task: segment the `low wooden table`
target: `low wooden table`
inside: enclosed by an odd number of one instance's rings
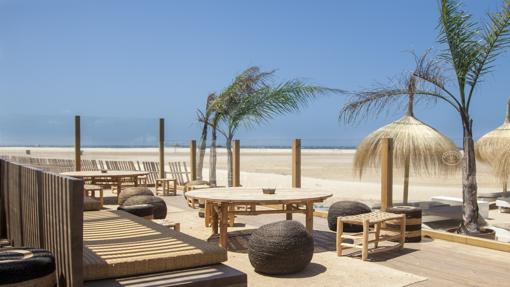
[[[226,248],[228,243],[228,236],[227,232],[229,216],[242,215],[276,214],[278,213],[287,214],[287,220],[292,219],[292,213],[302,213],[306,215],[306,230],[311,233],[313,230],[313,204],[316,202],[322,202],[327,198],[332,196],[332,194],[318,191],[314,189],[296,188],[286,188],[276,189],[276,194],[263,194],[262,188],[212,188],[210,189],[188,191],[185,195],[189,198],[199,200],[204,200],[211,210],[211,214],[212,218],[211,223],[213,235],[219,233],[220,240],[219,245]],[[263,205],[281,205],[282,209],[273,209],[257,210],[256,207]],[[235,206],[251,206],[251,208],[243,210],[238,210]]]
[[[80,178],[84,180],[90,180],[92,184],[96,184],[101,185],[100,182],[103,181],[109,181],[114,182],[117,188],[117,196],[120,194],[122,183],[128,182],[132,182],[134,186],[138,186],[138,182],[137,177],[142,176],[149,174],[149,172],[141,171],[121,171],[109,170],[105,172],[99,171],[84,171],[64,172],[60,174],[71,177]]]
[[[374,249],[370,252],[374,253],[382,251],[387,251],[398,248],[399,249],[403,248],[405,240],[405,233],[406,221],[405,214],[397,214],[379,211],[372,212],[358,215],[338,217],[337,220],[337,237],[336,241],[337,249],[337,255],[341,257],[342,253],[343,247],[350,248],[357,248],[362,249],[362,260],[366,260],[368,258],[369,246],[370,243],[374,243]],[[363,232],[351,234],[343,234],[343,224],[345,223],[359,225],[363,225]],[[398,240],[398,245],[388,247],[388,248],[377,250],[378,242],[388,240]],[[384,223],[400,224],[400,230],[396,232],[392,229],[385,228]],[[342,239],[349,239],[353,240],[353,243],[344,243]],[[369,234],[374,234],[375,238],[371,240],[369,238]],[[361,243],[356,243],[356,240],[361,240]],[[375,226],[373,231],[370,226]],[[381,234],[381,231],[386,232],[386,234]]]

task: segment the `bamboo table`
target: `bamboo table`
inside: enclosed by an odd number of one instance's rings
[[[313,203],[323,201],[327,198],[332,196],[332,194],[318,191],[313,189],[297,188],[286,188],[276,189],[276,194],[263,194],[262,188],[212,188],[208,189],[188,191],[186,194],[188,198],[205,201],[211,210],[211,224],[213,234],[219,234],[220,239],[219,244],[226,249],[228,242],[228,236],[227,232],[229,215],[247,215],[276,214],[278,213],[287,214],[287,220],[292,219],[292,213],[303,213],[306,217],[306,230],[311,233],[313,230]],[[256,210],[256,206],[262,206],[265,205],[281,205],[282,209],[274,209]],[[249,206],[249,209],[242,210],[235,208],[238,206]]]
[[[103,181],[109,181],[114,182],[117,187],[117,197],[120,193],[122,183],[129,182],[133,182],[134,186],[137,186],[138,181],[137,180],[138,176],[143,176],[149,174],[149,172],[143,171],[123,171],[109,170],[105,172],[99,171],[77,171],[60,173],[63,175],[78,178],[85,180],[90,180],[94,184]]]

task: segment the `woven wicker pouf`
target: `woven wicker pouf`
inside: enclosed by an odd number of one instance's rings
[[[296,273],[304,269],[310,262],[313,256],[314,246],[314,242],[313,237],[309,234],[301,223],[289,220],[268,224],[262,226],[252,233],[249,243],[248,253],[250,262],[257,272],[272,275]]]
[[[124,206],[126,205],[120,206],[118,206],[117,210],[121,210],[127,212],[136,216],[141,217],[148,219],[153,219],[153,211],[154,209],[152,205],[148,204],[137,204],[139,205]]]
[[[129,198],[133,196],[143,195],[147,195],[154,196],[153,192],[148,188],[146,187],[127,187],[129,188],[122,189],[122,190],[118,197],[118,203],[119,205],[123,205],[125,201]]]
[[[148,204],[153,206],[153,211],[154,219],[165,219],[167,215],[167,208],[166,204],[162,198],[154,196],[146,195],[137,195],[129,198],[125,201],[123,205],[126,206],[138,205],[143,204]]]
[[[0,286],[35,286],[39,287],[56,286],[55,261],[54,256],[48,251],[40,249],[26,248],[9,248],[0,250]]]
[[[331,205],[328,211],[328,225],[330,230],[336,232],[337,230],[337,217],[342,216],[346,216],[362,214],[371,212],[371,208],[362,203],[354,201],[340,201]],[[363,230],[362,226],[348,224],[344,224],[344,232],[359,232]]]

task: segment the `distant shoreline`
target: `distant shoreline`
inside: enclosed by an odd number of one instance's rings
[[[145,149],[158,148],[158,146],[153,146],[137,145],[129,146],[107,145],[101,145],[83,146],[82,144],[82,149]],[[0,145],[0,148],[7,148],[18,149],[22,148],[26,149],[35,148],[72,148],[75,146],[69,145],[47,145]],[[334,150],[353,150],[357,148],[353,146],[345,146],[309,145],[302,145],[302,149],[311,149]],[[240,147],[247,149],[290,149],[292,146],[268,145],[243,145]],[[165,145],[166,148],[187,148],[190,146],[184,145]],[[218,145],[217,148],[226,148],[222,145]],[[207,146],[208,149],[211,146]]]

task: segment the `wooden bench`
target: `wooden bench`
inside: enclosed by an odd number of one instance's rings
[[[406,221],[405,214],[396,214],[379,211],[372,212],[358,215],[339,217],[337,219],[337,237],[336,241],[337,251],[337,255],[341,257],[343,248],[357,248],[362,250],[362,260],[367,260],[369,251],[369,244],[374,242],[374,249],[370,250],[371,253],[376,253],[382,251],[387,251],[398,248],[399,249],[403,248],[405,240],[405,233]],[[343,227],[344,223],[359,225],[363,225],[363,232],[351,234],[343,234]],[[389,241],[391,240],[398,240],[398,244],[394,246],[377,249],[380,241]],[[400,231],[396,232],[392,229],[389,229],[384,226],[384,223],[400,224]],[[353,240],[353,243],[344,243],[343,239],[348,239]],[[375,235],[375,239],[370,239],[370,233]],[[361,240],[361,243],[356,243],[357,240]]]
[[[153,219],[152,221],[158,224],[174,230],[180,232],[180,223],[178,222],[171,221],[167,219]]]

